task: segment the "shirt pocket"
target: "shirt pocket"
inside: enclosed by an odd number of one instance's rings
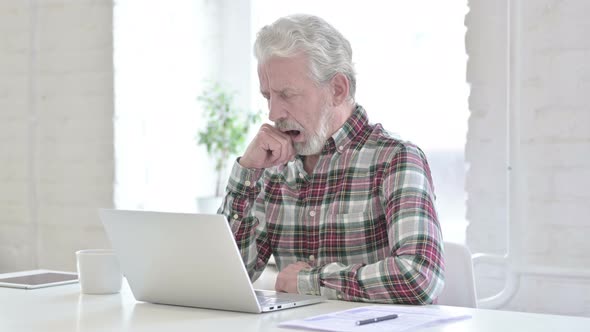
[[[369,264],[377,262],[387,256],[389,252],[389,247],[386,221],[384,216],[376,218],[367,212],[359,212],[361,213],[340,214],[327,216],[326,221],[320,231],[320,250],[319,257],[325,258],[323,263],[338,262],[346,265],[355,264]]]

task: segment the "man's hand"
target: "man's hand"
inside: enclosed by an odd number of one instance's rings
[[[268,124],[263,124],[239,161],[241,166],[247,168],[267,168],[286,163],[294,158],[296,153],[290,136],[282,132],[276,128]]]
[[[299,261],[286,267],[278,274],[275,285],[275,290],[279,292],[296,293],[298,292],[297,285],[297,276],[300,270],[305,269],[311,269],[310,265],[304,262]]]

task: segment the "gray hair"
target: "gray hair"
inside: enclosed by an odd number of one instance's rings
[[[347,77],[350,83],[349,98],[354,101],[356,86],[356,80],[354,68],[352,61],[352,51],[349,41],[338,31],[323,19],[312,15],[298,14],[280,18],[270,25],[265,26],[258,32],[256,41],[254,45],[254,55],[261,64],[273,56],[284,57],[291,57],[301,52],[307,55],[309,59],[309,68],[312,79],[321,84],[325,83],[332,79],[336,74],[341,73]]]

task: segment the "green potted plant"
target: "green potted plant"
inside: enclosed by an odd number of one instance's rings
[[[214,161],[216,176],[216,183],[215,196],[211,198],[204,198],[198,199],[199,211],[205,213],[214,213],[221,203],[224,190],[224,172],[227,168],[228,163],[232,162],[231,157],[241,152],[244,147],[246,136],[252,126],[261,120],[260,111],[243,110],[233,105],[235,92],[229,91],[218,82],[211,82],[198,98],[201,105],[206,124],[204,128],[198,132],[196,139],[198,144],[205,146],[208,154]]]

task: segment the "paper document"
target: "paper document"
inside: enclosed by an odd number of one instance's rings
[[[459,309],[438,308],[426,306],[410,306],[380,305],[378,306],[369,306],[357,308],[321,315],[315,316],[300,320],[293,320],[280,323],[279,327],[301,328],[313,330],[328,331],[403,331],[414,328],[439,324],[447,322],[471,318],[472,317]],[[393,314],[397,314],[398,318],[385,320],[363,325],[357,325],[357,322],[370,319],[387,316]]]

